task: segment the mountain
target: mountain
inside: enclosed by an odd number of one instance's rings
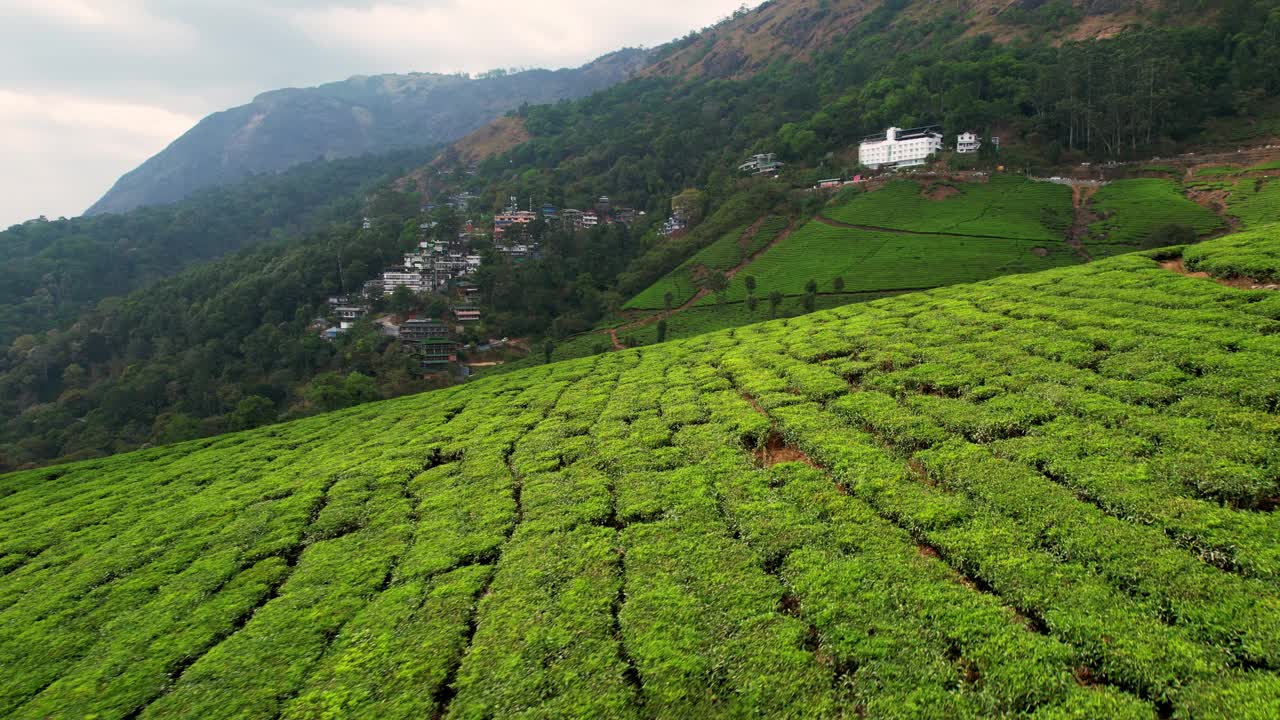
[[[71,323],[103,299],[126,294],[176,274],[193,263],[211,260],[272,239],[317,230],[336,220],[349,221],[361,206],[361,197],[390,176],[396,176],[435,154],[432,148],[414,148],[381,155],[369,155],[334,161],[309,161],[281,173],[256,176],[229,186],[207,188],[173,204],[93,217],[29,221],[0,232],[0,346],[7,346],[20,335],[40,335]]]
[[[661,48],[661,55],[640,73],[651,76],[676,76],[693,79],[740,78],[759,72],[781,59],[810,62],[845,36],[856,31],[877,30],[894,22],[920,22],[947,16],[967,38],[984,34],[1000,42],[1042,42],[1048,34],[1054,42],[1110,38],[1127,27],[1146,25],[1155,19],[1143,3],[1131,0],[898,0],[770,0],[751,10],[740,10],[726,22]],[[1187,22],[1186,18],[1160,17],[1162,24]]]
[[[500,115],[527,103],[538,104],[584,96],[622,81],[645,63],[647,51],[628,49],[610,54],[580,68],[491,74],[475,79],[466,76],[423,73],[358,77],[313,88],[276,90],[259,95],[249,104],[210,115],[161,152],[121,178],[86,214],[119,213],[141,206],[176,202],[203,187],[236,182],[253,174],[277,172],[317,158],[333,159],[448,142],[462,137]]]
[[[1,715],[15,720],[70,716],[161,718],[923,718],[1275,718],[1280,711],[1280,351],[1280,294],[1241,288],[1241,276],[1280,282],[1280,226],[1204,243],[930,291],[479,380],[468,385],[218,438],[0,477]]]

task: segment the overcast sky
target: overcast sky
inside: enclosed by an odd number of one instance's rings
[[[729,15],[742,0],[333,0],[0,0],[0,227],[41,215],[52,217],[78,215],[104,193],[118,177],[160,150],[210,112],[246,103],[263,90],[314,85],[358,75],[397,72],[481,72],[497,67],[573,67],[620,47],[660,44]]]

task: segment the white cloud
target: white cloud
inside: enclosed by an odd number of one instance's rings
[[[740,4],[739,0],[649,0],[643,3],[618,3],[619,7],[605,9],[600,3],[583,0],[554,0],[547,2],[475,2],[409,3],[380,1],[364,7],[338,6],[280,11],[306,36],[321,46],[348,48],[382,67],[390,65],[406,70],[461,71],[478,72],[505,65],[552,67],[575,66],[623,46],[655,45],[724,17]]]
[[[197,117],[161,107],[58,94],[36,95],[0,90],[0,155],[5,167],[0,184],[0,228],[41,213],[50,216],[76,216],[92,203],[124,172],[163,148],[197,121]]]
[[[55,30],[91,36],[97,42],[110,44],[129,43],[130,52],[163,53],[189,48],[199,40],[195,29],[184,23],[155,13],[139,0],[0,0],[0,14],[12,20],[23,18],[43,23]]]

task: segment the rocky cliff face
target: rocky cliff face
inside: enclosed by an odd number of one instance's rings
[[[523,103],[537,104],[584,96],[626,79],[646,63],[647,51],[623,49],[580,68],[555,71],[537,70],[476,79],[452,75],[424,74],[362,76],[313,88],[276,90],[260,95],[249,104],[210,115],[164,150],[121,178],[86,214],[122,212],[141,206],[174,202],[203,187],[234,182],[252,174],[275,172],[318,158],[337,158],[451,141],[464,136]]]

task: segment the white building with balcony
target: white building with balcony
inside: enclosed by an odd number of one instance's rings
[[[957,136],[956,152],[962,154],[969,154],[978,152],[982,145],[982,140],[974,133],[968,131]]]
[[[859,163],[874,170],[883,167],[907,167],[923,165],[928,157],[941,151],[943,147],[942,134],[933,128],[922,128],[907,130],[890,127],[885,133],[864,138],[859,148]]]

